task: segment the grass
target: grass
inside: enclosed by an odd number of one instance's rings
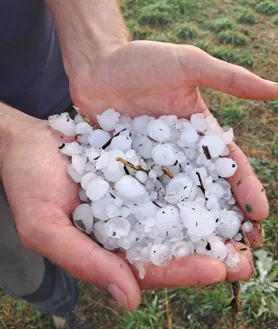
[[[278,5],[276,1],[270,1],[266,0],[268,1],[263,1],[258,4],[255,8],[255,9],[259,14],[271,16],[272,15],[274,15],[278,13]]]
[[[121,4],[127,22],[134,39],[143,39],[193,44],[208,52],[212,55],[225,61],[243,65],[264,78],[278,82],[277,64],[278,60],[276,31],[278,26],[277,1],[241,0],[232,1],[222,0],[204,0],[200,1],[184,0],[122,0]],[[136,329],[229,329],[229,310],[227,306],[231,300],[231,287],[229,283],[210,287],[160,290],[155,292],[144,292],[141,306],[135,313],[125,313],[110,296],[101,289],[87,283],[80,283],[81,295],[79,313],[85,314],[95,328]],[[278,165],[277,161],[278,149],[278,99],[268,102],[240,100],[222,93],[211,90],[200,89],[207,105],[223,126],[232,126],[235,131],[236,141],[248,157],[256,173],[262,181],[269,199],[270,207],[269,219],[263,223],[267,239],[263,247],[277,262],[278,238]],[[256,273],[249,285],[243,284],[243,310],[239,316],[237,329],[277,329],[278,315],[277,291],[271,291],[272,284],[278,282],[276,262],[269,271],[266,278],[260,281],[260,265],[256,262]],[[0,292],[0,329],[53,329],[50,317],[39,314],[23,302],[14,300]],[[246,37],[246,43],[242,45],[234,36]]]
[[[219,41],[223,44],[228,44],[236,46],[244,46],[248,44],[249,43],[249,39],[243,34],[239,32],[235,31],[222,31],[219,35]]]

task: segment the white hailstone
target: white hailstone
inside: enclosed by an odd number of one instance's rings
[[[88,202],[89,200],[86,194],[86,191],[84,189],[80,188],[79,191],[79,199],[84,202]]]
[[[86,203],[82,204],[81,204],[76,207],[73,213],[73,220],[75,225],[80,229],[88,234],[90,234],[93,230],[94,219],[92,214],[90,205]]]
[[[224,262],[228,267],[235,267],[239,264],[240,260],[240,258],[237,252],[236,251],[234,246],[230,244],[228,244],[226,245],[228,252],[228,254]]]
[[[200,142],[200,146],[202,147],[206,145],[212,158],[216,158],[220,156],[223,152],[225,147],[225,144],[222,138],[218,136],[214,135],[210,135],[203,137]]]
[[[156,172],[154,170],[150,170],[148,174],[148,177],[151,179],[156,179],[157,177]]]
[[[152,217],[154,217],[157,210],[157,206],[152,202],[144,202],[134,207],[134,212],[136,219],[140,220]]]
[[[160,236],[168,237],[172,237],[176,235],[178,232],[182,230],[182,227],[180,218],[179,211],[175,206],[171,205],[167,205],[163,207],[159,209],[158,209],[155,215],[155,223],[156,221],[154,228],[158,231]]]
[[[128,128],[132,125],[132,118],[128,115],[123,115],[121,116],[120,116],[119,120],[120,124],[121,124]]]
[[[95,162],[98,158],[100,155],[100,150],[95,148],[89,148],[85,149],[85,158],[87,158],[88,159],[90,163],[95,163]]]
[[[127,175],[123,176],[120,180],[116,182],[115,187],[118,192],[120,195],[128,200],[133,201],[142,201],[148,199],[148,194],[144,185],[141,184],[138,180],[131,176]]]
[[[108,181],[112,182],[116,182],[122,178],[125,174],[125,172],[123,168],[123,164],[117,161],[111,161],[108,165],[103,171],[105,179]]]
[[[114,149],[118,149],[124,151],[128,150],[131,146],[132,142],[132,140],[131,138],[127,136],[120,135],[118,136],[113,138],[111,144],[111,148]]]
[[[209,238],[208,237],[206,248],[206,255],[217,259],[221,261],[223,261],[226,257],[228,253],[227,247],[226,246],[218,237],[214,236]]]
[[[228,200],[228,204],[233,205],[234,205],[236,201],[235,198],[231,197],[232,198]]]
[[[81,135],[85,134],[89,134],[91,133],[93,129],[91,125],[85,122],[81,122],[76,125],[76,135],[82,134]]]
[[[119,123],[119,120],[120,114],[113,109],[111,108],[102,113],[101,115],[97,115],[97,119],[100,127],[104,130],[106,131],[110,131],[114,130],[115,126]]]
[[[117,160],[118,157],[125,159],[126,157],[124,152],[120,150],[116,150],[118,149],[114,150],[113,149],[109,151],[110,156],[110,160],[113,161],[113,160]]]
[[[72,166],[81,176],[85,171],[85,163],[83,158],[82,157],[82,156],[76,154],[72,156]]]
[[[194,247],[192,243],[193,242],[180,241],[176,241],[178,242],[173,243],[172,248],[172,253],[174,257],[179,258],[186,256],[194,252]]]
[[[132,124],[132,131],[137,134],[142,134],[142,130],[143,132],[146,128],[150,120],[150,117],[146,115],[141,115],[143,116],[136,117],[133,119]]]
[[[75,123],[77,124],[83,122],[85,122],[81,115],[79,113],[77,114],[76,115],[74,119]]]
[[[208,198],[206,202],[206,207],[208,210],[221,209],[218,199],[216,196],[212,196]]]
[[[158,197],[158,193],[156,191],[152,191],[154,192],[151,192],[150,197],[151,200],[156,200]]]
[[[185,150],[185,154],[188,160],[192,160],[190,161],[197,159],[199,154],[197,150],[195,149],[197,148],[190,147],[189,148]]]
[[[190,201],[195,199],[197,192],[197,188],[193,181],[190,177],[185,174],[178,174],[180,175],[176,175],[173,179],[172,178],[166,187],[166,193],[165,200],[169,202],[170,203],[174,203],[186,201]]]
[[[239,233],[234,236],[234,240],[238,241],[238,242],[242,240],[243,238],[242,234],[240,233]]]
[[[115,197],[113,201],[116,206],[120,207],[124,204],[123,203],[122,199],[116,197],[116,199]]]
[[[147,159],[151,158],[152,154],[153,147],[153,143],[148,139],[150,138],[145,137],[141,137],[136,140],[138,145],[137,144],[137,148],[136,148],[140,156],[141,156],[146,159]]]
[[[74,136],[75,134],[75,130],[76,126],[75,122],[71,119],[68,113],[63,113],[59,115],[54,115],[49,117],[48,120],[49,124],[52,128],[53,129],[58,131],[67,136]]]
[[[61,153],[66,154],[64,155],[71,156],[77,154],[81,154],[83,151],[83,147],[77,142],[76,141],[69,143],[65,143],[60,146],[59,148]]]
[[[108,152],[104,152],[104,153],[100,155],[96,162],[96,168],[97,170],[101,170],[107,167],[108,164],[110,160],[110,154]]]
[[[128,235],[128,234],[130,230],[130,223],[128,219],[123,218],[115,217],[117,218],[113,218],[106,222],[104,226],[104,229],[107,235],[112,238],[120,238]]]
[[[243,223],[241,229],[242,227],[242,231],[245,233],[248,233],[252,231],[253,229],[253,224],[249,221],[247,221]]]
[[[141,171],[136,171],[135,175],[136,179],[138,179],[141,183],[145,183],[148,178],[148,176],[145,172]]]
[[[130,215],[130,211],[128,207],[121,207],[119,210],[119,216],[124,217],[124,218],[129,216]]]
[[[118,216],[120,211],[119,212],[119,208],[114,204],[109,204],[106,209],[105,211],[107,215],[109,218],[113,218]]]
[[[175,125],[178,121],[178,119],[176,115],[163,115],[158,118],[164,121],[169,125],[171,126]]]
[[[90,172],[86,173],[86,174],[82,176],[81,181],[81,186],[85,191],[88,187],[89,183],[92,179],[97,177],[96,174],[92,172]]]
[[[216,160],[215,165],[215,169],[217,173],[220,177],[227,178],[233,176],[235,172],[237,169],[237,165],[235,161],[229,158],[220,158]]]
[[[128,149],[125,154],[127,158],[132,159],[136,154],[136,152],[132,149]]]
[[[138,235],[136,231],[131,229],[128,234],[127,236],[122,236],[118,241],[119,247],[120,247],[126,250],[131,248],[132,247],[138,242]]]
[[[77,183],[80,183],[81,181],[82,175],[73,168],[72,164],[70,164],[69,166],[68,164],[67,171],[67,172],[72,179]]]
[[[192,178],[196,185],[201,186],[200,180],[199,178],[199,174],[201,178],[202,183],[203,181],[203,184],[208,176],[208,175],[207,171],[205,167],[199,167],[195,168],[191,171],[189,176]]]
[[[234,137],[233,128],[229,128],[229,130],[223,133],[222,136],[221,136],[225,143],[227,145],[232,142]]]
[[[171,135],[171,130],[168,124],[164,121],[160,119],[156,119],[149,122],[147,128],[147,132],[149,137],[158,142],[165,142],[170,139]]]
[[[106,208],[111,204],[112,204],[114,199],[113,198],[109,196],[110,197],[105,197],[95,202],[92,202],[91,206],[91,210],[94,217],[94,218],[104,221],[109,219],[109,217],[106,213]]]
[[[219,199],[223,197],[224,193],[224,189],[223,188],[220,184],[216,183],[213,183],[205,185],[206,193],[205,191],[205,196],[208,198],[215,196],[215,197],[219,198]]]
[[[181,219],[184,225],[188,230],[188,234],[203,237],[205,237],[213,233],[216,227],[216,221],[213,215],[205,207],[198,205],[194,203],[184,203],[180,209]]]
[[[201,132],[205,132],[207,130],[208,126],[208,122],[205,120],[204,115],[205,114],[199,113],[192,115],[190,121],[193,128],[197,131]]]
[[[115,128],[114,129],[113,135],[115,136],[115,135],[120,133],[124,131],[125,131],[126,127],[124,125],[120,124],[116,124]]]
[[[233,211],[229,211],[223,210],[222,215],[220,218],[219,223],[217,228],[220,233],[224,238],[229,239],[233,238],[238,232],[240,228],[241,225],[241,221],[238,215]]]
[[[194,128],[189,124],[188,125],[184,127],[181,131],[180,137],[181,141],[186,142],[188,144],[196,143],[198,139],[198,134]]]
[[[177,159],[177,154],[176,149],[172,146],[174,145],[166,143],[164,144],[159,144],[155,146],[152,150],[152,157],[155,163],[162,166],[173,165],[174,165]]]
[[[165,265],[171,258],[171,250],[168,245],[162,244],[155,244],[151,247],[150,252],[150,259],[152,263],[158,266]]]
[[[221,156],[224,157],[229,155],[230,154],[230,150],[228,146],[226,145],[223,152],[222,152]]]
[[[104,228],[106,223],[99,221],[94,224],[94,228],[93,232],[95,237],[96,237],[97,241],[99,241],[106,249],[111,250],[118,248],[118,239],[112,238],[108,236]]]
[[[111,138],[110,134],[106,131],[99,129],[95,129],[97,130],[94,130],[89,134],[88,141],[91,146],[100,148],[106,144]]]
[[[105,195],[109,188],[109,184],[102,178],[93,178],[89,183],[87,190],[86,188],[86,193],[90,200],[94,201],[98,201],[99,200]]]

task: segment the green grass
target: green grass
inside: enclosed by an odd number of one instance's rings
[[[260,14],[267,15],[272,16],[270,15],[274,15],[278,13],[278,5],[276,1],[272,1],[266,0],[268,1],[263,1],[258,4],[255,8],[256,11]]]
[[[231,63],[235,61],[236,57],[236,53],[234,49],[232,47],[228,46],[218,46],[210,49],[209,52],[211,55],[221,60]]]
[[[209,30],[213,32],[219,32],[227,30],[231,30],[236,28],[236,25],[234,21],[230,18],[225,17],[223,18],[219,18],[205,23],[204,26]]]
[[[250,9],[244,9],[240,10],[237,16],[237,18],[238,22],[244,24],[248,24],[253,25],[257,23],[257,18],[254,14]]]
[[[225,107],[223,107],[219,105],[212,109],[212,113],[217,117],[219,121],[222,126],[234,126],[242,122],[246,117],[246,115],[243,110],[239,107],[235,105],[232,104]]]
[[[185,23],[177,26],[172,30],[172,33],[171,33],[174,38],[184,40],[194,39],[198,37],[198,31],[196,27],[192,24],[189,24]]]
[[[152,27],[157,27],[162,25],[166,25],[171,22],[173,22],[173,15],[171,15],[172,7],[172,6],[162,1],[157,1],[159,2],[142,7],[142,8],[139,13],[138,17],[138,21],[142,24],[146,24]]]
[[[224,44],[230,44],[236,46],[244,46],[248,44],[249,40],[245,35],[239,32],[233,31],[224,31],[220,33],[218,37],[219,41]]]

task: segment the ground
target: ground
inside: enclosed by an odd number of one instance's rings
[[[168,42],[188,43],[198,46],[214,56],[226,61],[241,65],[264,78],[278,82],[278,1],[238,0],[201,0],[197,1],[187,0],[122,0],[122,8],[129,27],[135,39],[147,39]],[[275,260],[267,277],[260,282],[260,263],[251,285],[243,285],[243,311],[239,314],[237,329],[278,329],[278,295],[275,289],[278,279],[277,253],[278,243],[278,184],[278,160],[278,99],[270,102],[243,101],[215,91],[201,90],[208,106],[218,118],[222,125],[234,126],[237,142],[247,155],[256,172],[263,182],[269,198],[271,211],[269,218],[264,225],[267,239],[263,247]],[[80,312],[85,313],[92,323],[93,328],[138,329],[212,329],[229,328],[229,310],[227,306],[231,299],[231,290],[230,283],[196,289],[166,289],[144,293],[142,303],[138,311],[134,313],[127,313],[120,309],[107,293],[87,283],[80,283],[81,292]],[[37,313],[22,302],[13,300],[0,291],[0,329],[52,329],[51,318]]]

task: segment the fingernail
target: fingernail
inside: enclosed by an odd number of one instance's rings
[[[113,284],[109,284],[107,288],[108,292],[115,298],[119,305],[123,307],[128,310],[129,308],[128,302],[127,298],[125,294],[117,285]]]

